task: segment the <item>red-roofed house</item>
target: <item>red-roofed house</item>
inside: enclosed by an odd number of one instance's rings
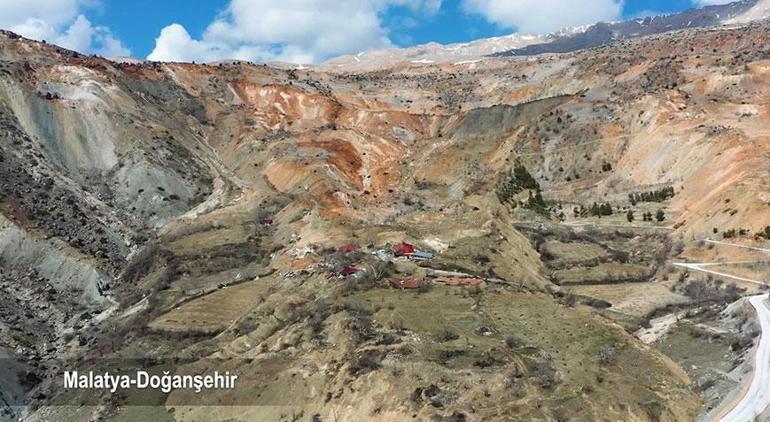
[[[413,245],[403,242],[394,247],[394,253],[398,256],[411,255],[415,253],[415,249]]]
[[[347,254],[348,253],[350,253],[355,252],[359,250],[359,246],[355,244],[349,243],[351,244],[346,244],[339,247],[339,252]]]
[[[404,289],[415,289],[419,288],[421,284],[421,280],[417,278],[408,278],[404,279],[392,279],[390,282],[394,287]]]

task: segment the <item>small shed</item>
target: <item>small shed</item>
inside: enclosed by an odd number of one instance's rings
[[[411,253],[411,258],[418,260],[429,260],[433,259],[433,254],[429,252],[417,251],[415,251],[412,255]]]

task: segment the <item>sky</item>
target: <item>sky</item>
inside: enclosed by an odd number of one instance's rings
[[[308,64],[320,62],[339,55],[379,48],[409,46],[431,42],[446,44],[514,33],[548,33],[565,27],[679,11],[704,5],[729,3],[731,0],[0,0],[0,28],[11,30],[29,38],[42,40],[84,53],[113,57],[129,56],[164,61],[211,61],[229,59],[256,61],[284,61]]]

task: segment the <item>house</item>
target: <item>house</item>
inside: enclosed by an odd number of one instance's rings
[[[342,253],[346,254],[355,252],[359,250],[360,248],[358,245],[351,243],[340,246],[338,249],[339,252]]]
[[[404,242],[402,242],[394,247],[394,251],[397,256],[408,256],[414,254],[416,250],[414,246],[408,243]]]
[[[397,288],[404,289],[415,289],[419,288],[422,283],[422,280],[414,277],[410,278],[398,279],[392,279],[390,282],[392,286]]]
[[[307,255],[303,258],[299,258],[292,261],[290,265],[291,265],[291,270],[294,271],[308,270],[312,271],[312,268],[318,263],[319,259],[316,257]]]

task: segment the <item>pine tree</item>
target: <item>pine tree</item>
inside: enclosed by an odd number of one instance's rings
[[[664,211],[661,209],[659,209],[656,214],[656,218],[658,222],[662,222],[664,221],[666,217]]]

